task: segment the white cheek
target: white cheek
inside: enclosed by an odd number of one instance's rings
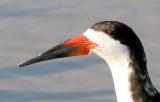
[[[120,41],[115,40],[106,34],[102,32],[95,31],[91,29],[89,29],[84,33],[84,37],[85,36],[89,39],[94,42],[98,45],[95,49],[93,49],[94,52],[108,62],[108,64],[113,63],[120,63],[122,59],[123,60],[128,60],[129,58],[129,51],[127,47],[127,46],[124,45],[119,42]]]

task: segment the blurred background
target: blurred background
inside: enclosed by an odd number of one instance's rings
[[[53,60],[25,67],[22,69],[17,68],[17,64],[22,61],[33,57],[62,41],[76,35],[81,34],[96,22],[107,20],[114,20],[123,22],[132,27],[142,41],[147,55],[148,65],[148,69],[152,80],[155,86],[160,90],[160,50],[160,1],[158,0],[86,0],[17,0],[0,0],[0,102],[116,102],[116,100],[111,73],[104,61],[94,54],[84,57],[78,57]]]

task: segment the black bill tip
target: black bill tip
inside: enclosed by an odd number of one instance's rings
[[[27,65],[23,63],[19,63],[18,66],[20,68],[25,66]]]
[[[19,69],[20,68],[31,64],[27,62],[22,62],[18,64]]]
[[[22,67],[35,63],[42,61],[42,60],[41,56],[37,56],[37,57],[31,59],[20,63],[17,65],[20,67]],[[44,60],[44,59],[43,58],[43,60]]]
[[[75,46],[73,47],[62,48],[57,50],[53,49],[53,51],[50,50],[44,53],[43,53],[40,55],[31,59],[18,64],[19,67],[22,67],[36,63],[48,60],[60,58],[72,56],[69,54],[72,53],[72,52],[77,50],[81,47],[77,46]]]

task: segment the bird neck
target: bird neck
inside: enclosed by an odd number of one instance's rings
[[[144,61],[133,61],[133,60],[128,58],[124,56],[123,59],[124,60],[118,61],[121,59],[114,60],[114,62],[107,62],[110,68],[112,75],[115,87],[115,88],[117,99],[118,102],[149,102],[146,100],[152,99],[150,98],[154,96],[159,93],[158,92],[154,87],[151,81],[146,67],[146,63],[144,59]]]
[[[152,97],[159,95],[157,90],[153,86],[148,73],[146,65],[146,59],[144,49],[140,41],[133,31],[130,35],[132,37],[126,38],[126,40],[111,37],[110,35],[100,31],[96,31],[92,29],[88,29],[84,34],[88,39],[96,43],[97,44],[96,48],[92,49],[93,53],[94,52],[105,60],[108,64],[111,71],[115,87],[116,94],[118,102],[158,102],[156,101],[147,101],[153,98]],[[154,97],[153,100],[155,99]]]

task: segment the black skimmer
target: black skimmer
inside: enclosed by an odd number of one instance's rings
[[[109,66],[109,67],[111,71],[114,83],[117,100],[119,102],[160,102],[160,95],[159,93],[153,85],[149,76],[147,69],[147,63],[144,49],[141,42],[133,30],[128,26],[120,22],[114,21],[104,21],[95,24],[83,34],[72,38],[61,43],[38,56],[34,58],[19,64],[19,67],[21,67],[35,63],[52,59],[60,58],[65,57],[83,55],[87,55],[92,51],[94,52],[104,59]]]

